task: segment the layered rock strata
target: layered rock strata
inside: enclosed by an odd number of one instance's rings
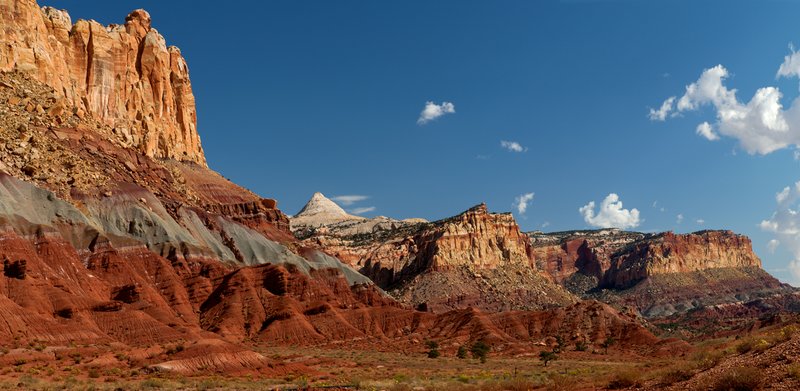
[[[124,24],[104,26],[94,21],[79,20],[73,24],[67,12],[48,7],[39,8],[35,0],[0,0],[0,72],[16,71],[25,73],[53,88],[54,109],[63,121],[65,116],[75,114],[80,117],[89,116],[111,127],[115,137],[126,145],[135,148],[147,156],[159,159],[166,158],[205,164],[205,159],[198,134],[195,103],[186,62],[178,48],[166,45],[166,40],[151,24],[151,16],[144,10],[133,11],[125,19]]]

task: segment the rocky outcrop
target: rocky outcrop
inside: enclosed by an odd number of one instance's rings
[[[645,238],[645,234],[630,232],[626,232],[614,229],[605,229],[593,231],[572,231],[543,234],[544,233],[529,233],[532,243],[532,255],[535,262],[558,282],[563,283],[575,274],[590,276],[596,279],[602,279],[606,272],[611,266],[611,258],[618,251],[633,242]]]
[[[480,204],[455,217],[430,223],[413,223],[390,229],[381,229],[374,232],[346,235],[334,230],[317,230],[302,242],[321,249],[354,266],[400,301],[426,310],[439,312],[451,309],[471,307],[494,311],[520,309],[540,309],[573,303],[576,299],[555,283],[533,263],[530,239],[521,233],[511,214],[490,214],[485,204]]]
[[[727,231],[701,231],[689,234],[675,234],[671,232],[648,234],[607,229],[595,231],[574,231],[545,234],[541,233],[529,233],[533,246],[532,253],[535,260],[557,281],[564,283],[574,275],[579,274],[595,278],[602,288],[620,289],[629,287],[648,277],[661,274],[686,273],[716,268],[760,268],[762,261],[753,253],[750,238]]]
[[[173,46],[168,47],[165,40],[151,24],[151,16],[145,10],[136,10],[129,14],[122,25],[104,26],[94,21],[80,20],[73,24],[67,12],[47,7],[39,8],[35,0],[0,0],[0,72],[15,71],[25,73],[53,88],[52,112],[62,121],[73,115],[80,117],[90,116],[112,127],[114,138],[125,145],[135,148],[150,157],[194,162],[205,166],[205,159],[197,131],[196,111],[187,65],[179,49]]]
[[[650,276],[665,274],[693,272],[719,268],[761,268],[761,260],[753,253],[750,239],[743,235],[739,235],[729,231],[701,231],[696,233],[681,235],[667,232],[648,239],[636,242],[612,256],[611,264],[603,280],[603,286],[611,288],[626,288]]]
[[[612,230],[529,233],[533,244],[533,257],[554,279],[579,296],[602,300],[616,305],[633,307],[646,317],[679,324],[689,322],[677,321],[686,314],[709,310],[720,306],[748,308],[743,314],[753,319],[797,307],[798,297],[794,288],[781,283],[762,269],[760,259],[753,253],[750,238],[727,231],[703,231],[687,234],[662,233],[650,234]],[[696,328],[709,330],[722,326],[721,321]],[[749,303],[777,303],[768,306]]]

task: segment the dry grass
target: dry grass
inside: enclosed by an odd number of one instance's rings
[[[762,376],[761,373],[758,369],[746,367],[737,367],[729,370],[724,373],[718,378],[714,382],[712,389],[714,391],[749,391],[754,390],[760,385]]]
[[[614,374],[613,375],[607,386],[608,389],[623,389],[640,386],[642,381],[642,373],[634,369],[630,368],[626,368],[619,371]]]

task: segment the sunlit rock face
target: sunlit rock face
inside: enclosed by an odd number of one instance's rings
[[[53,88],[57,99],[69,110],[81,117],[90,116],[114,127],[116,137],[127,145],[137,148],[147,156],[162,159],[166,158],[205,164],[205,159],[198,134],[195,104],[187,65],[178,48],[166,45],[165,39],[151,25],[150,15],[144,10],[133,11],[125,19],[124,24],[104,26],[94,21],[79,20],[74,24],[66,12],[47,7],[40,8],[34,0],[0,0],[0,71],[16,71],[23,72]]]

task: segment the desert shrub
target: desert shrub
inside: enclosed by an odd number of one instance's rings
[[[665,371],[660,374],[660,379],[662,384],[670,385],[676,383],[682,382],[690,379],[693,375],[693,371],[691,366],[687,365],[683,365],[666,369]]]
[[[612,336],[608,336],[601,345],[604,349],[605,354],[608,354],[608,351],[609,347],[613,345],[616,341]]]
[[[715,391],[748,391],[755,390],[759,385],[761,381],[761,373],[757,368],[739,367],[728,370],[722,374],[714,383],[712,390]]]
[[[736,352],[740,354],[745,354],[749,352],[754,352],[759,353],[764,351],[768,349],[774,345],[765,339],[753,338],[745,338],[736,345],[735,348]]]
[[[540,351],[539,356],[540,360],[544,363],[545,367],[550,361],[554,361],[558,359],[558,355],[553,351]]]
[[[33,342],[29,343],[29,346],[30,348],[39,352],[43,351],[46,347],[46,345],[40,341],[34,340]]]
[[[164,387],[165,386],[164,382],[160,379],[155,378],[152,378],[144,380],[140,383],[140,387],[145,390],[152,389],[159,389]]]
[[[185,348],[183,344],[178,344],[167,349],[165,352],[167,355],[171,355],[176,354],[181,352],[186,349]]]
[[[575,345],[575,349],[576,351],[580,351],[582,352],[587,350],[588,348],[588,344],[584,341],[577,341]]]
[[[750,352],[755,344],[755,340],[751,338],[747,338],[740,341],[735,347],[736,352],[740,354],[744,354]]]
[[[774,338],[776,343],[789,341],[797,331],[797,327],[793,325],[788,325],[790,326],[783,327],[780,331]]]
[[[800,363],[793,363],[795,364],[790,364],[787,368],[787,372],[788,376],[796,380],[800,380]]]
[[[725,356],[725,351],[703,350],[694,354],[692,358],[696,365],[700,370],[706,370],[715,367]]]
[[[426,341],[426,345],[428,349],[429,349],[427,353],[427,357],[433,359],[437,358],[441,355],[438,349],[439,348],[439,344],[435,341],[429,340],[430,341]]]
[[[641,378],[640,373],[631,369],[620,371],[614,374],[612,378],[609,382],[607,386],[608,389],[622,389],[640,386]]]
[[[95,379],[100,377],[100,370],[97,368],[96,368],[92,367],[94,368],[89,368],[88,371],[87,376],[90,378]]]
[[[574,376],[570,376],[558,374],[553,374],[548,378],[547,390],[557,391],[568,390],[576,389],[579,382]]]
[[[460,359],[465,359],[467,356],[467,351],[466,347],[462,345],[461,347],[460,345],[457,351],[456,357]]]
[[[478,359],[483,363],[485,363],[487,359],[490,348],[486,342],[482,340],[478,340],[471,346],[470,350],[472,354],[473,358]]]

